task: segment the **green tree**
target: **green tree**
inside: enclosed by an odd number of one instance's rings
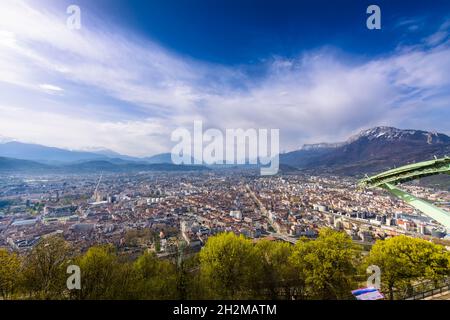
[[[200,273],[200,265],[199,256],[200,255],[196,254],[188,258],[185,258],[177,267],[177,287],[178,299],[189,299],[196,300],[201,299],[206,297],[203,294],[201,278]]]
[[[205,246],[199,254],[200,264],[201,279],[207,294],[207,298],[234,299],[251,297],[252,293],[250,289],[256,280],[254,276],[259,274],[259,266],[252,242],[243,236],[237,236],[233,233],[223,233],[216,236],[210,237]]]
[[[76,261],[81,271],[81,288],[79,295],[81,299],[97,300],[98,299],[114,299],[116,290],[119,285],[121,279],[120,272],[127,269],[122,267],[119,263],[115,250],[111,245],[107,245],[103,246],[96,246],[92,247],[82,256]]]
[[[444,247],[424,240],[405,236],[398,236],[385,240],[379,240],[372,248],[369,255],[366,260],[366,265],[377,265],[381,270],[381,278],[383,290],[387,290],[390,299],[394,299],[394,289],[401,289],[410,286],[415,282],[417,283],[426,279],[433,280],[438,280],[443,277],[450,275],[450,270],[448,262],[448,253]]]
[[[60,299],[64,297],[64,293],[66,289],[66,284],[67,276],[66,272],[70,256],[70,247],[68,243],[59,236],[52,236],[43,239],[34,247],[30,253],[26,256],[23,269],[23,287],[30,297],[40,299]]]
[[[0,294],[3,299],[7,299],[11,298],[18,288],[19,282],[21,262],[18,256],[14,253],[10,253],[4,249],[0,249]]]
[[[360,251],[358,247],[354,245],[350,237],[345,233],[326,228],[319,231],[319,237],[315,240],[302,240],[297,243],[294,249],[294,253],[291,257],[291,262],[297,270],[297,274],[300,282],[304,282],[306,287],[306,294],[309,298],[318,299],[346,299],[349,295],[355,284],[354,277],[357,272],[356,267],[358,263],[360,255]]]
[[[142,299],[142,295],[139,291],[139,280],[133,263],[128,261],[122,261],[121,262],[119,258],[119,263],[117,268],[114,273],[114,277],[112,289],[112,295],[111,299],[129,300],[133,300]]]
[[[289,299],[291,296],[295,296],[299,285],[298,280],[295,275],[295,270],[290,262],[290,258],[293,251],[293,247],[290,243],[283,242],[264,240],[256,242],[255,249],[260,269],[259,281],[255,282],[260,286],[259,290],[263,292],[261,297],[276,299],[283,293],[285,297]],[[283,289],[282,293],[279,289]],[[268,292],[268,296],[264,292]]]
[[[174,264],[169,261],[158,259],[154,253],[145,253],[137,259],[134,264],[134,268],[136,276],[136,286],[139,299],[177,299],[176,268]]]

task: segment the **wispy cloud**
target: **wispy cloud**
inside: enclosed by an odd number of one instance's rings
[[[49,84],[40,84],[39,87],[44,90],[46,91],[55,92],[60,92],[64,91],[63,89],[57,86]]]
[[[425,38],[425,43],[431,46],[436,46],[443,43],[447,42],[447,44],[448,44],[450,32],[450,20],[448,20],[442,24],[436,32],[432,34]]]
[[[450,92],[450,51],[447,34],[418,44],[413,47],[402,48],[386,56],[357,63],[337,51],[324,48],[304,53],[295,59],[273,58],[261,65],[265,70],[263,77],[255,78],[248,75],[244,67],[229,67],[201,62],[171,52],[146,39],[131,36],[107,23],[97,24],[95,29],[85,24],[80,31],[71,31],[65,27],[65,13],[56,13],[27,2],[6,0],[0,3],[0,91],[6,91],[0,98],[0,134],[22,140],[75,149],[100,146],[124,153],[141,156],[170,150],[170,132],[178,126],[191,126],[194,120],[203,120],[207,126],[222,128],[232,127],[255,128],[281,128],[282,149],[293,149],[305,142],[339,140],[363,128],[380,124],[448,131],[448,119],[434,121],[436,114],[447,111]]]
[[[416,17],[414,18],[405,18],[401,19],[395,24],[394,28],[406,29],[407,30],[411,32],[417,31],[421,29],[425,24],[426,17]]]

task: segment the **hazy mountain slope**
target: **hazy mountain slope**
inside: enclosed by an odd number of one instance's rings
[[[75,151],[52,147],[42,146],[44,145],[31,144],[14,141],[10,142],[0,143],[0,156],[3,157],[43,162],[52,164],[94,160],[104,160],[112,158],[125,160],[129,161],[138,160],[140,159],[122,155],[108,150],[98,150],[98,152],[84,151]]]
[[[444,134],[435,133],[418,130],[403,130],[390,127],[378,127],[363,131],[359,134],[350,138],[344,143],[340,144],[336,147],[327,147],[302,150],[295,151],[281,156],[280,162],[293,166],[306,169],[317,169],[321,168],[327,171],[334,171],[338,173],[356,174],[361,173],[369,173],[391,168],[409,163],[427,160],[435,156],[440,157],[450,153],[450,137]]]
[[[18,172],[40,172],[49,170],[51,167],[47,165],[39,163],[32,161],[0,157],[0,172],[7,172],[11,173]]]
[[[65,173],[77,174],[105,172],[116,173],[154,171],[194,171],[209,170],[202,166],[193,166],[166,164],[150,164],[130,162],[118,164],[103,160],[98,160],[76,163],[60,165],[48,165],[32,161],[1,157],[0,158],[0,173],[7,174],[34,174],[49,173],[67,174]]]

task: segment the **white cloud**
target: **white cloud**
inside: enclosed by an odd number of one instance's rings
[[[296,59],[275,58],[261,67],[267,69],[262,79],[247,78],[245,69],[208,64],[174,54],[147,40],[126,36],[112,26],[104,23],[102,28],[90,29],[84,21],[81,31],[71,31],[65,27],[64,15],[30,6],[27,2],[6,0],[0,3],[0,91],[10,84],[19,88],[21,93],[5,102],[0,99],[0,134],[31,142],[76,149],[98,146],[133,155],[147,155],[170,150],[170,132],[178,126],[192,126],[193,120],[203,120],[207,127],[228,128],[281,128],[282,149],[293,149],[305,142],[330,141],[340,140],[361,129],[376,125],[414,126],[418,128],[448,131],[448,122],[432,123],[426,113],[443,111],[450,92],[450,48],[444,39],[424,41],[424,45],[400,49],[391,55],[362,63],[353,62],[326,48],[306,53]],[[126,111],[120,112],[121,120],[111,120],[107,112],[116,112],[119,104],[114,100],[122,101]],[[28,103],[23,101],[23,96],[30,96]],[[41,93],[41,99],[33,98]]]
[[[39,86],[40,88],[45,90],[48,91],[60,92],[64,91],[63,89],[57,86],[49,84],[40,84]]]
[[[32,109],[7,106],[0,105],[0,126],[3,132],[9,132],[10,136],[19,137],[23,141],[79,150],[84,149],[88,146],[98,145],[124,153],[132,153],[141,156],[148,156],[148,149],[157,152],[164,152],[164,147],[159,141],[168,142],[166,136],[170,136],[163,124],[149,119],[144,119],[140,121],[106,122],[99,122],[84,118],[79,118],[62,114],[43,112],[36,108]]]

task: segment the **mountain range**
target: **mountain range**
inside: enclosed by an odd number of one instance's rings
[[[17,173],[28,174],[34,174],[61,173],[68,174],[91,173],[105,172],[116,173],[132,172],[155,171],[193,171],[210,170],[202,165],[178,165],[167,163],[152,164],[148,163],[132,162],[114,163],[114,161],[98,160],[94,160],[79,162],[77,163],[53,165],[33,161],[10,158],[0,157],[0,173],[13,174]]]
[[[312,170],[319,172],[352,175],[369,174],[409,163],[431,159],[435,156],[439,157],[450,154],[450,137],[445,134],[418,130],[404,130],[391,127],[377,127],[365,130],[343,142],[330,143],[307,144],[298,150],[287,153],[280,154],[280,171]],[[166,153],[144,158],[140,158],[124,155],[105,149],[99,149],[87,151],[74,151],[39,145],[12,141],[0,143],[0,172],[68,172],[72,173],[105,171],[110,172],[146,171],[167,170],[204,170],[206,166],[173,165],[171,161],[171,153]]]
[[[419,161],[430,160],[435,156],[440,157],[450,154],[450,137],[445,134],[418,130],[403,130],[391,127],[377,127],[365,130],[343,142],[335,143],[324,143],[313,145],[305,145],[299,150],[280,155],[280,163],[292,166],[301,169],[311,169],[337,173],[352,174],[372,173]]]
[[[0,156],[4,157],[41,162],[41,163],[56,164],[70,163],[80,161],[104,160],[109,159],[120,159],[130,161],[138,160],[140,159],[119,154],[109,150],[101,149],[94,151],[76,151],[34,144],[31,144],[14,141],[4,143],[0,143]]]

